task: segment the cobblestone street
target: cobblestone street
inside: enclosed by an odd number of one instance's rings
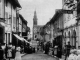
[[[22,60],[56,60],[56,58],[52,57],[42,53],[43,52],[37,52],[39,53],[29,54],[22,57]]]

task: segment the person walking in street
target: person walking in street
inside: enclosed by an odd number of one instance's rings
[[[58,45],[54,46],[54,57],[57,57],[57,52],[58,46],[56,46]]]
[[[77,56],[76,60],[80,60],[80,49],[78,50],[77,51]]]
[[[8,46],[6,46],[5,49],[5,56],[7,59],[8,50]]]
[[[20,52],[21,48],[19,47],[17,47],[16,52],[15,60],[22,60],[21,57],[21,53]]]
[[[66,49],[65,60],[68,58],[66,57],[69,57],[71,46],[69,41],[67,46],[66,44]]]
[[[61,49],[58,45],[57,50],[57,56],[60,60],[61,59],[62,53]]]
[[[1,46],[1,42],[0,45],[0,60],[3,60],[4,58],[4,52]]]
[[[8,48],[8,56],[9,60],[11,59],[12,55],[12,50],[10,45]]]
[[[12,49],[12,57],[14,60],[16,51],[15,49],[15,46],[13,46]]]
[[[45,46],[45,54],[48,54],[49,50],[49,46],[50,48],[48,41]]]
[[[68,58],[66,59],[69,60],[77,60],[77,57],[76,50],[72,49],[70,52],[70,54]]]

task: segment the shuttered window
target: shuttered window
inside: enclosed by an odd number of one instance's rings
[[[7,20],[8,16],[8,12],[5,12],[5,19],[6,17],[5,21],[6,19],[5,23],[8,24],[8,18]]]
[[[10,20],[9,18],[9,24],[11,24],[11,15],[9,15]]]

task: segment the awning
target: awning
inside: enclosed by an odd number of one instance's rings
[[[27,40],[22,37],[21,37],[16,34],[13,35],[18,39],[22,41],[26,41],[24,42],[31,44],[33,43],[27,41]]]
[[[18,39],[22,41],[25,39],[21,37],[16,34],[13,35]]]
[[[31,44],[33,43],[29,42],[25,39],[23,40],[27,43]]]

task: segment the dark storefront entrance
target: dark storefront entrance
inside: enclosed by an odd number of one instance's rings
[[[62,35],[58,36],[53,40],[53,47],[57,45],[59,47],[62,49]]]
[[[0,43],[3,43],[4,39],[4,28],[2,27],[0,27]]]

